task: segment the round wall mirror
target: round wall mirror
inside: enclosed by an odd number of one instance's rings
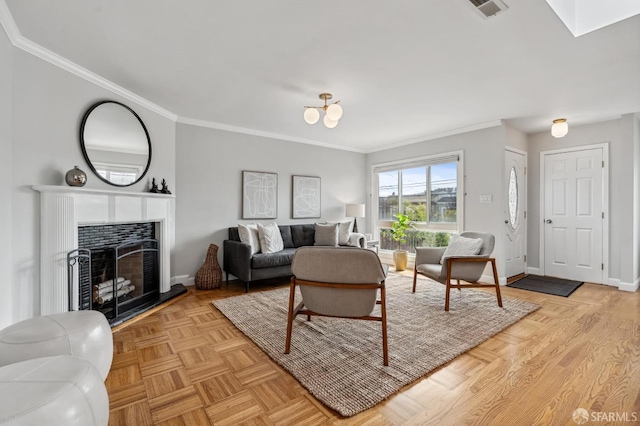
[[[92,171],[102,180],[112,185],[123,187],[132,185],[140,181],[147,172],[151,161],[151,143],[147,129],[138,115],[130,108],[125,105],[115,101],[101,101],[90,107],[83,118],[80,130],[80,141],[83,154]]]

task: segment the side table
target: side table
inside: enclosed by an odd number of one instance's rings
[[[378,253],[379,245],[379,240],[371,240],[366,242],[366,248],[369,249],[375,249],[375,252]]]

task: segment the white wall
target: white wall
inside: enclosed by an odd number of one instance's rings
[[[0,244],[0,277],[4,277],[0,282],[0,325],[0,329],[12,323],[12,293],[11,264],[12,255],[11,244],[12,232],[11,228],[12,212],[11,206],[12,180],[12,99],[13,57],[12,46],[3,30],[0,30],[0,183]]]
[[[34,184],[64,185],[64,173],[76,164],[88,174],[87,188],[117,189],[93,176],[82,155],[78,137],[81,120],[88,107],[99,100],[112,99],[130,106],[144,121],[151,137],[153,152],[149,174],[139,183],[123,190],[135,192],[147,191],[151,177],[166,179],[171,190],[175,187],[175,122],[169,120],[25,52],[13,47],[12,154],[13,180],[10,186],[12,194],[12,278],[3,280],[12,284],[12,322],[39,314],[39,243],[40,211],[39,194],[30,188]]]
[[[609,142],[609,180],[610,184],[609,197],[609,267],[609,277],[627,283],[632,283],[635,279],[632,265],[638,261],[633,259],[635,246],[633,229],[634,217],[634,200],[637,196],[638,187],[634,191],[635,157],[632,127],[634,123],[628,116],[620,119],[580,126],[571,126],[568,135],[559,139],[553,138],[548,131],[535,134],[529,136],[529,171],[528,188],[529,192],[528,251],[528,266],[539,267],[540,223],[540,152],[570,147],[604,143]]]
[[[280,224],[307,223],[344,219],[345,203],[363,203],[365,183],[365,155],[357,153],[218,130],[178,123],[176,135],[176,171],[177,175],[176,234],[177,238],[174,276],[194,276],[204,260],[208,246],[212,243],[220,247],[218,254],[220,266],[222,262],[223,241],[228,238],[228,227],[254,220],[241,220],[241,186],[243,169],[278,173],[278,218],[274,221]],[[318,219],[291,219],[291,185],[292,175],[321,176],[321,205],[322,217]],[[274,220],[261,220],[265,224]]]
[[[373,153],[367,154],[367,190],[370,196],[376,196],[371,187],[371,166],[381,163],[460,150],[464,152],[465,193],[464,204],[464,230],[494,233],[496,239],[496,246],[494,250],[499,276],[502,281],[505,275],[504,256],[504,245],[502,239],[503,224],[504,170],[504,152],[506,140],[506,132],[504,124],[494,127],[436,139],[426,141]],[[493,195],[493,203],[480,203],[480,197],[483,193]],[[368,218],[369,229],[373,229],[373,218]]]

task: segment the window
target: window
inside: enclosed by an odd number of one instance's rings
[[[135,182],[141,171],[139,167],[133,166],[113,164],[109,163],[93,162],[95,168],[97,173],[107,180],[117,185],[129,185]]]
[[[408,161],[377,165],[373,167],[373,181],[377,189],[377,225],[381,250],[407,249],[414,254],[416,246],[448,246],[450,235],[460,229],[462,200],[457,194],[463,194],[461,186],[462,181],[461,152],[434,157],[427,157]],[[390,227],[398,213],[406,214],[413,222],[413,228],[408,229],[406,243],[398,243],[391,238]]]

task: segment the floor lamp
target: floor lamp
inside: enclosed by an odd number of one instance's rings
[[[365,204],[346,204],[346,217],[354,217],[354,223],[353,232],[356,233],[358,232],[357,227],[357,222],[356,217],[365,217]]]

